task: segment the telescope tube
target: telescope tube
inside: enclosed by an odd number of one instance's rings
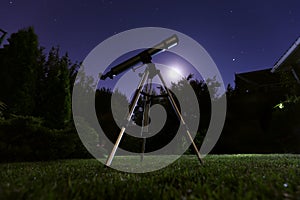
[[[151,58],[156,55],[160,53],[177,45],[178,43],[178,38],[176,34],[175,34],[170,37],[164,40],[158,44],[152,47],[147,49],[127,60],[119,64],[114,67],[112,67],[110,71],[100,77],[101,80],[105,80],[108,76],[111,80],[115,76],[123,72],[137,64],[141,62],[146,64],[147,63],[151,62]]]

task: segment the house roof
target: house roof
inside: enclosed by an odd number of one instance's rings
[[[289,68],[296,64],[298,64],[300,61],[300,36],[293,44],[280,58],[275,64],[271,70],[272,73],[280,69],[285,68]]]
[[[254,86],[262,86],[278,84],[278,83],[280,79],[279,74],[275,74],[271,72],[271,68],[266,69],[242,73],[237,73],[235,74],[235,78],[236,84],[238,81],[242,81],[248,84],[250,84]]]

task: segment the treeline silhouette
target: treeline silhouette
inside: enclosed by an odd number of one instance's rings
[[[71,108],[71,95],[76,76],[81,63],[71,61],[67,53],[61,56],[59,47],[52,47],[48,54],[44,53],[45,49],[39,46],[38,38],[33,28],[29,27],[12,34],[0,51],[0,162],[45,160],[71,158],[87,158],[91,157],[81,142],[77,134],[72,117]],[[281,85],[282,91],[279,95],[266,91],[254,90],[250,92],[239,88],[232,88],[229,84],[226,92],[228,110],[225,125],[219,140],[212,153],[300,153],[300,147],[300,119],[299,86],[287,75],[282,72]],[[191,75],[170,86],[173,91],[184,91],[187,83],[192,86],[198,100],[200,109],[200,120],[195,142],[200,147],[209,125],[211,114],[211,102],[208,87],[220,87],[219,83],[215,79],[205,81],[195,79]],[[178,131],[179,121],[162,89],[152,95],[162,95],[151,100],[151,105],[161,105],[166,111],[168,117],[164,126],[160,132],[154,136],[147,139],[145,152],[150,152],[159,149],[169,143]],[[114,143],[120,129],[117,125],[111,111],[111,99],[113,92],[106,88],[99,88],[96,93],[95,99],[97,116],[100,124],[109,140]],[[142,140],[126,134],[119,147],[134,152],[140,152]],[[111,150],[105,149],[107,141],[91,128],[88,133],[95,142],[91,144],[97,147],[104,154]],[[141,124],[143,105],[140,99],[134,112],[133,121],[137,124]],[[92,80],[86,78],[78,82],[85,89],[91,89]],[[119,100],[129,104],[129,100],[122,94],[117,91],[115,93]],[[179,148],[186,144],[187,139],[183,137],[178,143]],[[84,128],[87,120],[83,117],[80,122]],[[191,146],[185,153],[193,153]],[[284,102],[284,108],[275,105]],[[216,101],[220,98],[224,98],[224,94],[214,99]],[[117,109],[128,109],[128,107],[121,107]]]
[[[34,160],[43,160],[64,158],[71,157],[80,157],[89,155],[83,147],[72,125],[71,112],[71,93],[74,80],[79,63],[72,63],[67,54],[60,56],[59,47],[53,47],[46,56],[43,48],[39,46],[38,38],[31,26],[12,34],[8,40],[8,44],[3,46],[0,50],[0,100],[2,104],[0,126],[0,147],[1,161]]]

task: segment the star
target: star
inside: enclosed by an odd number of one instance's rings
[[[232,60],[234,63],[236,59],[234,58]]]
[[[13,3],[13,1],[9,1],[9,4],[12,5]]]

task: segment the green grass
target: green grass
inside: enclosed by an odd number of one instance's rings
[[[99,162],[95,160],[67,160],[48,162],[22,163],[0,164],[0,199],[119,199],[252,199],[300,199],[300,155],[221,155],[223,156],[210,155],[205,158],[205,165],[200,166],[195,156],[184,156],[171,165],[159,171],[142,174],[133,174],[121,172],[105,167]]]

